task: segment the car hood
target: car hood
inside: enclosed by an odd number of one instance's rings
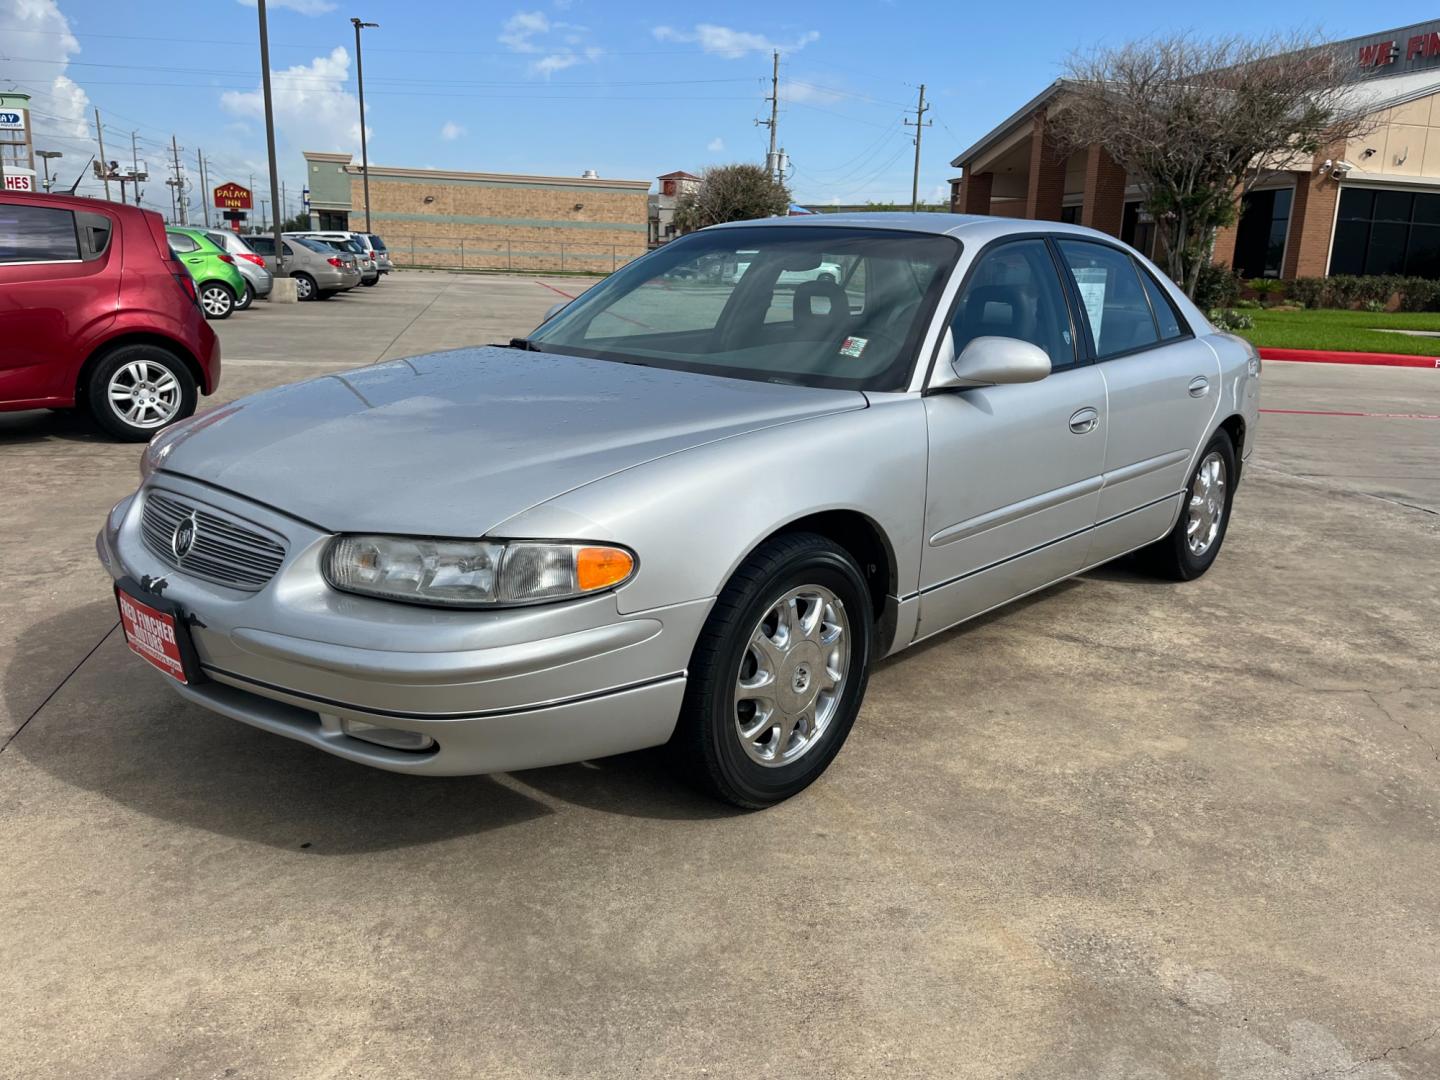
[[[365,531],[476,537],[520,512],[582,485],[664,455],[775,424],[866,407],[864,394],[721,377],[489,346],[445,352],[380,364],[266,391],[203,414],[179,431],[165,448],[162,469],[224,488],[332,531]]]

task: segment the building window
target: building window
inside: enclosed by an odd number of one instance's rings
[[[1061,223],[1075,224],[1079,224],[1081,216],[1081,205],[1070,205],[1062,207],[1060,219]]]
[[[348,212],[320,210],[318,214],[318,229],[325,231],[348,231],[349,227],[348,218]]]
[[[1346,187],[1341,194],[1328,273],[1362,275],[1399,274],[1435,279],[1440,278],[1440,194]]]
[[[1290,188],[1272,190],[1254,191],[1244,196],[1237,230],[1233,268],[1247,278],[1279,278],[1282,272],[1284,252],[1294,191]]]

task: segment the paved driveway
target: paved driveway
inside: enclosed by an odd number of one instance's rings
[[[126,653],[91,541],[107,507],[135,483],[137,449],[101,441],[76,419],[0,413],[0,743],[0,932],[0,1078],[298,1077],[977,1077],[1274,1080],[1440,1076],[1440,820],[1440,681],[1434,656],[1440,616],[1440,421],[1318,413],[1440,414],[1440,372],[1331,369],[1267,364],[1265,420],[1260,456],[1241,488],[1225,553],[1203,581],[1174,587],[1109,567],[943,636],[880,667],[851,740],[825,778],[801,797],[763,814],[732,813],[673,784],[653,754],[495,777],[420,781],[364,769],[184,705]],[[226,397],[364,362],[524,333],[574,282],[411,273],[322,305],[260,307],[223,323]]]

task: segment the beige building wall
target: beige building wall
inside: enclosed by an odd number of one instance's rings
[[[1377,125],[1371,133],[1350,141],[1346,147],[1344,159],[1357,167],[1349,176],[1350,181],[1362,180],[1367,175],[1377,175],[1398,180],[1408,177],[1440,178],[1440,93],[1380,111],[1376,116]]]

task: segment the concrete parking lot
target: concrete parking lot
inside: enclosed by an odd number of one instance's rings
[[[976,1077],[1271,1080],[1440,1076],[1440,581],[1440,372],[1267,364],[1264,425],[1222,556],[1203,580],[1177,587],[1110,566],[947,634],[880,666],[848,745],[823,779],[800,797],[764,813],[734,813],[675,784],[652,753],[497,777],[421,780],[368,770],[185,705],[126,651],[91,539],[111,504],[135,486],[138,448],[107,442],[76,417],[0,413],[0,1078],[561,1077]],[[320,305],[260,305],[219,325],[227,361],[219,401],[371,361],[525,334],[553,302],[588,281],[409,273]]]

